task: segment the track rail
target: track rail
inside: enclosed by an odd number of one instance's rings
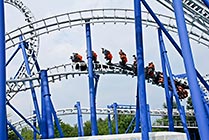
[[[195,26],[200,30],[203,32],[199,34],[199,36],[203,36],[206,35],[206,37],[209,33],[209,9],[205,6],[201,0],[182,0],[184,11],[186,15],[185,17],[187,21],[188,22],[189,22]],[[156,0],[164,6],[171,10],[172,11],[174,11],[173,6],[172,7],[173,3],[172,0]],[[193,27],[191,26],[189,32],[189,36]],[[207,47],[209,47],[209,44],[206,42],[208,44]]]
[[[72,115],[77,114],[77,109],[75,108],[62,108],[64,109],[58,109],[56,112],[58,117],[59,116]],[[116,110],[118,110],[118,114],[121,115],[135,115],[136,111],[136,109],[132,108],[133,109],[127,108],[120,108]],[[167,116],[167,110],[163,109],[156,109],[154,110],[150,110],[150,115],[153,116]],[[97,108],[96,111],[97,114],[100,115],[106,115],[110,114],[113,115],[114,113],[113,109],[105,108]],[[11,124],[16,127],[24,126],[25,124],[24,120],[20,120]],[[190,117],[194,117],[194,111],[192,110],[187,110],[186,112],[186,116]],[[81,110],[82,114],[90,114],[90,108],[82,108]],[[32,122],[36,115],[30,115],[32,116],[28,116],[27,119],[28,121]],[[174,109],[173,112],[173,116],[179,116],[179,114],[178,110]],[[158,125],[163,125],[161,124],[155,124]]]
[[[34,16],[29,8],[20,0],[4,0],[4,3],[8,4],[16,8],[24,15],[26,23],[28,23],[26,27],[25,25],[25,30],[30,30],[32,31],[23,38],[30,38],[26,41],[28,42],[28,46],[26,50],[26,54],[27,54],[31,72],[33,68],[35,63],[35,62],[32,56],[33,55],[36,60],[36,56],[37,57],[39,49],[39,45],[40,39],[38,35],[38,31],[36,30],[35,29],[37,25],[37,24],[33,23],[36,21]],[[17,49],[18,45],[19,44],[15,43],[12,39],[9,39],[14,35],[6,33],[6,35],[8,39],[6,42],[6,50],[12,49],[11,48],[10,46],[16,47]],[[22,78],[27,76],[26,71],[26,66],[23,64],[22,64],[17,72],[16,77],[17,79]],[[18,32],[20,33],[16,39],[20,40],[19,39],[19,37],[22,35],[23,31],[18,28]],[[12,86],[16,86],[14,85],[9,85]],[[9,57],[11,56],[6,56]]]
[[[52,67],[47,69],[48,73],[48,80],[50,83],[54,83],[54,82],[63,80],[65,79],[74,78],[77,76],[85,75],[89,73],[88,72],[87,70],[81,71],[81,69],[76,69],[76,67],[82,65],[79,63],[66,63],[68,64],[64,64]],[[7,100],[11,100],[18,92],[22,91],[26,91],[30,89],[29,81],[33,81],[33,86],[34,88],[42,86],[40,84],[40,82],[39,73],[34,73],[32,77],[28,77],[21,79],[11,79],[7,80],[6,84],[7,96]],[[99,64],[94,64],[94,66],[96,69],[94,69],[95,74],[113,74],[124,75],[132,77],[136,76],[135,75],[134,71],[131,69],[126,69],[116,66],[112,65],[112,66],[106,64],[102,64],[98,63]],[[208,101],[209,99],[208,91],[199,83],[201,88],[204,92],[206,101]],[[185,78],[183,78],[173,77],[177,80],[181,82],[179,83],[183,83],[186,85],[188,85],[187,79]],[[209,84],[209,76],[207,75],[203,77]],[[132,65],[128,64],[129,68],[131,68],[131,66]],[[98,68],[95,67],[100,66],[99,68]]]
[[[51,68],[48,68],[48,81],[54,83],[52,82],[60,81],[64,79],[67,79],[71,77],[73,78],[76,76],[85,75],[83,74],[88,74],[87,70],[83,71],[79,70],[81,69],[76,69],[76,65],[79,65],[79,63],[67,63],[69,64],[58,65],[60,66],[55,66]],[[33,87],[40,87],[40,82],[39,73],[37,73],[32,76],[33,77],[28,77],[20,79],[11,79],[7,80],[6,85],[7,96],[7,100],[11,100],[18,92],[23,91],[29,90],[31,88],[28,81],[33,81]],[[128,75],[133,77],[135,75],[133,71],[131,70],[125,70],[119,67],[106,65],[107,64],[96,64],[101,66],[99,67],[101,68],[94,69],[94,72],[97,74],[115,74]]]
[[[14,43],[10,45],[9,44],[7,48],[13,47],[21,42],[19,41],[18,36],[23,35],[25,39],[24,38],[25,41],[30,39],[29,34],[35,30],[39,33],[31,37],[39,36],[45,34],[47,34],[54,31],[58,31],[62,29],[87,24],[84,22],[88,19],[92,24],[101,23],[105,24],[106,23],[123,23],[125,24],[130,23],[134,23],[134,14],[133,10],[129,9],[94,9],[92,10],[86,10],[68,13],[58,15],[39,20],[28,25],[23,26],[6,34],[6,43],[9,42],[14,42]],[[187,21],[187,25],[191,26],[192,28],[190,32],[189,31],[190,37],[190,38],[208,47],[209,35],[207,34],[202,34],[202,32],[200,28],[192,23],[188,22]],[[168,29],[169,31],[177,33],[177,28],[175,22],[175,18],[160,14],[156,14],[158,17]],[[142,11],[143,23],[144,25],[158,27],[158,26],[147,11]],[[29,29],[28,31],[28,27],[29,25],[33,25],[35,24],[38,26],[33,29]]]

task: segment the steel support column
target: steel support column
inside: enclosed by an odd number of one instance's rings
[[[163,74],[164,80],[164,87],[166,96],[166,100],[168,115],[169,127],[169,131],[174,131],[174,124],[172,114],[172,110],[173,106],[172,105],[171,94],[169,93],[168,82],[167,70],[166,69],[165,60],[162,53],[160,54],[161,58],[161,62]],[[161,29],[158,28],[159,46],[160,45],[161,45],[160,39],[163,40]],[[159,48],[161,49],[161,47]],[[161,52],[163,51],[159,51]]]
[[[203,0],[204,3],[207,7],[209,10],[209,0]]]
[[[36,125],[36,117],[37,116],[33,117],[33,125],[36,129],[37,126]],[[35,135],[37,135],[36,131],[33,131],[33,140],[37,140],[37,136]],[[36,113],[34,109],[33,114],[34,116]]]
[[[118,107],[117,103],[113,103],[112,107],[114,112],[115,126],[115,133],[118,134],[119,133],[118,126],[118,114],[117,107]]]
[[[139,102],[139,94],[138,81],[137,84],[137,89],[136,102],[136,112],[135,116],[136,120],[135,118],[135,125],[136,123],[135,128],[134,132],[140,132],[140,109],[139,105],[140,107]]]
[[[108,126],[109,134],[112,134],[112,125],[110,113],[109,113],[107,117],[108,119]]]
[[[205,110],[200,91],[200,87],[198,85],[197,79],[197,75],[195,69],[192,53],[191,49],[185,21],[184,13],[183,9],[182,0],[173,0],[174,13],[175,13],[176,20],[180,42],[182,48],[182,52],[185,68],[188,80],[188,82],[190,89],[191,96],[196,118],[201,139],[203,140],[207,140],[209,137],[209,128],[207,115]]]
[[[87,52],[88,66],[88,70],[89,86],[89,92],[90,104],[91,120],[91,131],[92,135],[97,135],[98,133],[97,122],[96,111],[95,96],[94,79],[93,65],[92,60],[92,51],[91,36],[90,25],[89,21],[90,20],[86,21],[86,38]]]
[[[141,0],[134,0],[134,4],[135,22],[135,29],[136,39],[137,63],[137,81],[139,94],[140,95],[136,97],[139,98],[140,112],[141,127],[142,137],[143,140],[148,140],[149,138],[148,132],[149,132],[148,124],[147,109],[147,105],[146,107],[147,102],[146,97],[145,78],[144,71],[144,64],[143,47],[142,29],[142,24],[141,7]]]
[[[33,83],[34,82],[30,81],[29,82],[31,88],[31,92],[34,105],[35,111],[36,111],[36,115],[38,120],[39,128],[40,126],[40,122],[41,118],[40,117],[40,113],[38,104],[36,95],[35,90],[33,86]],[[24,47],[25,43],[23,42],[23,38],[24,37],[20,36],[20,41],[22,41],[20,44],[22,50],[23,58],[25,63],[26,69],[28,75],[31,76],[31,72],[30,68],[27,54],[25,49],[25,45]]]
[[[42,105],[43,106],[45,106],[46,116],[47,132],[47,136],[48,134],[47,138],[54,138],[54,128],[52,116],[51,106],[50,101],[50,97],[51,95],[49,91],[48,78],[47,74],[47,70],[41,70],[40,76],[41,80],[41,91],[42,97],[44,101]]]
[[[168,73],[169,75],[172,88],[176,102],[178,111],[179,111],[180,117],[182,122],[183,128],[187,136],[187,140],[190,140],[190,137],[189,132],[187,126],[186,119],[183,113],[183,110],[180,102],[178,96],[175,84],[173,77],[172,71],[170,66],[169,61],[167,54],[167,52],[165,48],[164,44],[160,30],[158,30],[159,36],[160,52],[162,56],[165,61],[165,65],[167,66]]]
[[[79,137],[84,136],[84,133],[83,122],[81,109],[80,102],[77,102],[75,106],[77,109],[77,114],[78,128],[78,135]]]
[[[20,140],[24,140],[24,139],[21,135],[12,124],[8,121],[7,122],[7,123],[9,126]]]
[[[0,138],[3,140],[7,140],[7,128],[6,111],[6,75],[5,58],[5,28],[4,11],[4,0],[1,0],[0,3],[0,108],[1,106],[0,113]]]

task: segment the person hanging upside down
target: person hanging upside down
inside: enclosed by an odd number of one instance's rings
[[[106,56],[104,58],[108,61],[109,65],[111,62],[113,57],[110,51],[103,48],[102,49],[102,53]]]
[[[121,61],[120,62],[121,65],[125,66],[128,60],[127,59],[126,55],[122,50],[121,48],[119,52],[119,53]]]
[[[82,57],[81,55],[77,53],[73,53],[73,54],[74,55],[69,58],[73,61],[72,62],[78,63],[76,62],[83,62]]]

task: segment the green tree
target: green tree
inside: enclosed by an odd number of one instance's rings
[[[69,124],[64,123],[61,119],[59,119],[59,123],[61,128],[64,135],[64,137],[74,137],[78,136],[77,129],[75,126],[73,127]],[[60,136],[58,129],[55,123],[54,124],[54,134],[55,138],[59,138]]]
[[[15,133],[11,130],[11,131],[8,132],[8,140],[17,140],[18,138]]]
[[[26,140],[33,140],[33,132],[29,127],[26,127],[22,128],[21,132],[21,136]]]

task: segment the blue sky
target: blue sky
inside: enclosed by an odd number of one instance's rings
[[[67,63],[70,61],[69,56],[74,52],[78,52],[82,54],[85,59],[85,26],[79,26],[48,34],[40,37],[40,46],[38,58],[39,63],[42,69],[44,69],[58,65]],[[128,25],[120,24],[100,24],[91,26],[92,44],[93,49],[97,52],[99,61],[101,62],[105,62],[101,53],[101,48],[103,47],[109,49],[113,54],[113,62],[118,62],[119,60],[118,51],[122,48],[127,54],[129,63],[133,63],[132,55],[135,54],[135,39],[134,24],[126,24]],[[128,8],[133,9],[133,1],[127,0],[84,0],[58,0],[60,1],[50,0],[23,0],[24,4],[32,11],[36,19],[39,20],[51,16],[74,11],[98,8]],[[97,101],[96,100],[97,107],[105,107],[109,104],[116,102],[120,104],[135,104],[136,86],[136,78],[122,75],[121,76],[115,75],[101,75],[98,88]],[[50,84],[50,89],[55,108],[59,109],[64,108],[73,107],[76,101],[80,101],[83,107],[89,107],[88,84],[87,75],[83,76],[73,78]],[[160,62],[159,49],[157,37],[157,28],[143,26],[143,33],[144,53],[145,65],[152,60],[156,65],[156,70],[162,71]],[[193,41],[190,41],[194,55],[196,67],[204,76],[209,70],[209,66],[204,64],[209,57],[207,48],[198,44]],[[151,109],[162,108],[163,101],[165,102],[163,89],[151,84],[146,84],[147,97],[147,101],[150,105]],[[18,27],[20,27],[26,24],[23,17],[19,11],[13,7],[5,4],[6,22],[6,30],[9,31]],[[26,116],[32,114],[33,106],[30,92],[20,92],[11,102]],[[169,58],[171,62],[172,69],[175,74],[184,73],[184,68],[182,60],[167,39],[165,39],[166,46],[168,50]],[[151,0],[147,0],[151,7],[156,11],[163,14],[175,15]],[[64,118],[72,123],[76,122],[76,116],[70,118],[69,116]],[[35,89],[40,100],[40,88]],[[14,115],[10,118],[14,121],[19,119]],[[178,41],[177,34],[172,34],[174,38]],[[9,108],[7,112],[12,112]],[[7,75],[8,78],[11,75]],[[89,116],[85,117],[88,119]]]

